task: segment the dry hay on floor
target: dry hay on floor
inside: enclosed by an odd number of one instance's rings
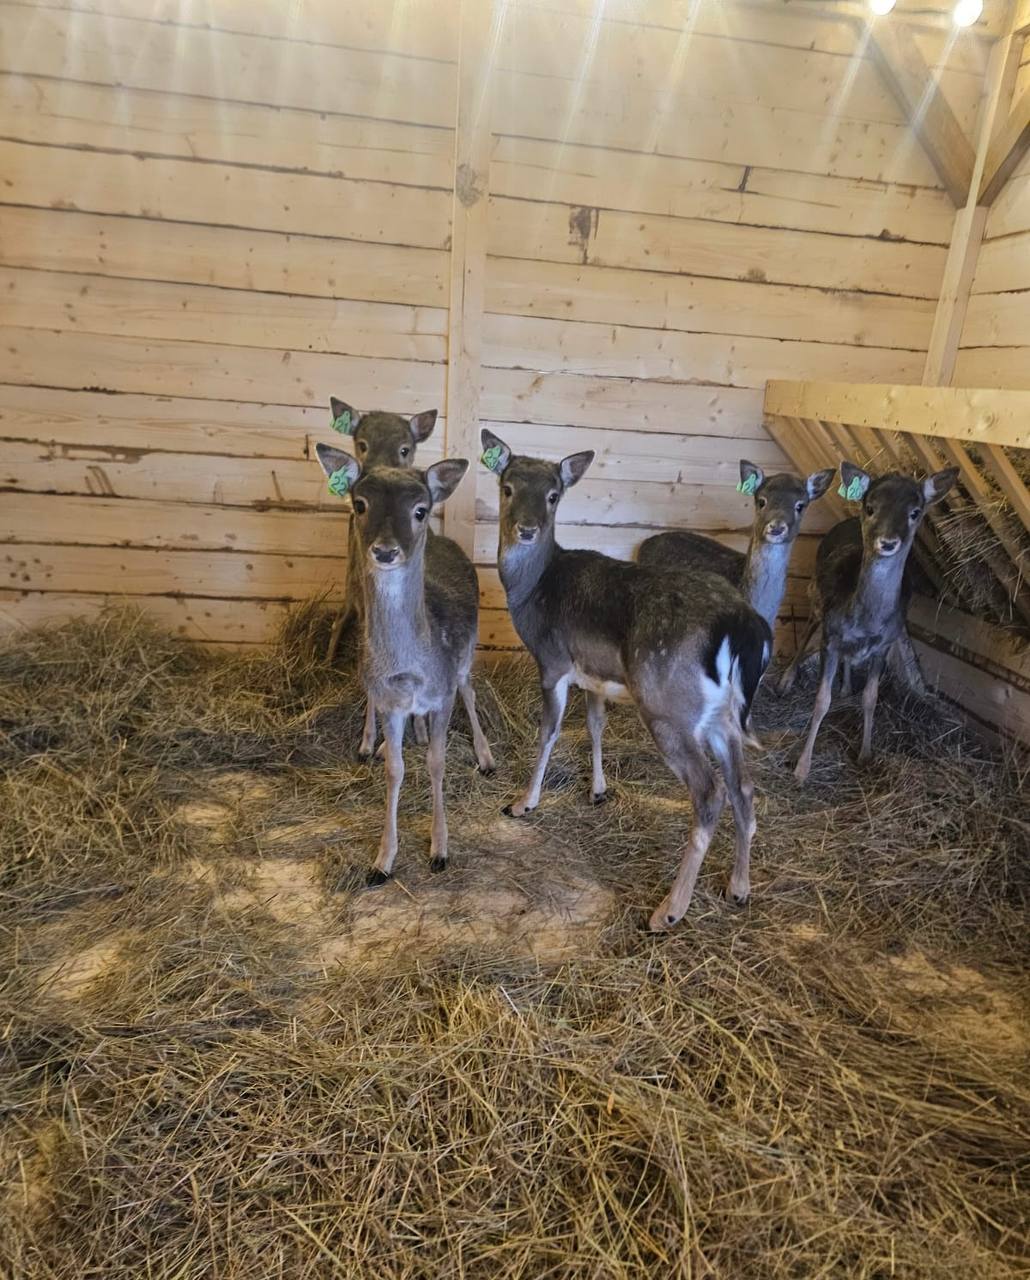
[[[1,1061],[0,1276],[21,1278],[526,1277],[1010,1277],[1028,1275],[1030,1088],[1027,1073],[1027,815],[1020,762],[996,760],[939,710],[885,701],[877,721],[877,762],[861,772],[852,761],[858,705],[841,702],[827,718],[809,787],[798,792],[789,773],[812,687],[786,702],[760,694],[755,901],[740,911],[722,899],[733,841],[725,818],[684,926],[658,939],[639,927],[672,875],[690,811],[628,709],[613,712],[607,735],[611,801],[591,808],[582,709],[574,704],[538,813],[521,823],[498,816],[532,760],[536,695],[525,663],[479,680],[481,709],[500,764],[496,779],[479,778],[461,712],[451,735],[448,784],[453,866],[444,877],[427,874],[428,781],[420,753],[409,751],[397,882],[373,893],[361,887],[381,823],[382,770],[353,762],[362,704],[349,678],[321,666],[322,624],[310,612],[267,657],[217,659],[189,653],[130,614],[22,637],[0,653]]]

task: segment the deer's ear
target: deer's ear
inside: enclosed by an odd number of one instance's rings
[[[562,483],[565,488],[571,487],[581,479],[594,459],[595,455],[594,451],[588,450],[571,455],[565,458],[560,462],[559,467]]]
[[[483,449],[480,459],[487,468],[498,476],[502,475],[509,463],[512,455],[510,448],[497,436],[487,428],[481,428],[481,441]]]
[[[864,497],[872,481],[872,477],[866,472],[847,460],[843,460],[840,465],[841,483],[838,487],[838,494],[849,501],[860,502]]]
[[[737,485],[738,491],[753,496],[764,481],[765,477],[761,468],[747,460],[741,459],[739,464],[740,480]]]
[[[333,429],[345,435],[354,435],[362,415],[345,402],[331,395],[330,402],[332,417],[331,425]]]
[[[436,408],[413,415],[410,419],[409,423],[415,444],[424,442],[431,435],[436,423],[438,412]]]
[[[466,459],[445,459],[429,467],[425,473],[425,480],[430,492],[434,506],[439,505],[451,496],[468,469],[470,462]]]
[[[956,482],[959,472],[958,467],[950,467],[942,470],[926,478],[922,483],[922,489],[925,502],[929,504],[936,502],[943,498]]]
[[[361,474],[361,465],[353,456],[344,451],[318,442],[316,446],[316,455],[328,479],[328,487],[330,492],[337,496],[343,497],[352,490]]]
[[[810,500],[814,500],[822,496],[829,488],[836,473],[836,468],[830,468],[808,475],[806,482],[806,489]]]

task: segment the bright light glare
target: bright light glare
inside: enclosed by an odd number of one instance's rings
[[[883,16],[889,13],[895,6],[897,0],[869,0],[870,9],[876,16]]]
[[[968,27],[975,23],[983,13],[983,0],[958,0],[952,14],[953,22],[960,27]]]

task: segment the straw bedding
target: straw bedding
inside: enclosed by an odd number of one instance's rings
[[[382,770],[353,762],[362,706],[350,677],[322,666],[325,620],[312,607],[264,658],[215,658],[188,651],[132,613],[22,636],[0,652],[0,1020],[0,1277],[26,1277],[521,1277],[1013,1277],[1030,1275],[1026,766],[972,742],[943,709],[884,700],[877,724],[877,760],[864,771],[853,762],[858,706],[841,702],[827,718],[809,787],[797,791],[788,770],[813,690],[782,702],[763,690],[755,714],[765,748],[754,760],[759,795],[753,904],[740,911],[722,898],[733,838],[724,818],[686,922],[670,937],[652,937],[639,926],[671,878],[690,808],[628,709],[614,710],[607,736],[611,802],[590,808],[583,710],[574,704],[540,810],[522,823],[498,815],[532,760],[536,693],[524,663],[479,679],[481,711],[501,767],[493,780],[478,777],[463,715],[456,713],[447,767],[453,867],[444,877],[427,874],[428,780],[419,752],[409,751],[397,882],[374,892],[360,887],[380,830]]]

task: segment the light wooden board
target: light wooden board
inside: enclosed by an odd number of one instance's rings
[[[942,435],[961,440],[1024,447],[1030,446],[1030,398],[1022,394],[985,388],[947,387],[867,386],[859,384],[772,382],[766,390],[765,412],[790,417],[814,418],[925,435]]]
[[[28,329],[64,329],[68,331],[219,344],[228,340],[234,346],[337,353],[375,358],[443,362],[447,355],[446,310],[364,302],[303,298],[277,294],[263,296],[258,304],[253,291],[113,279],[101,276],[0,268],[0,288],[6,323]]]
[[[942,247],[760,227],[626,213],[596,208],[573,209],[558,204],[533,204],[494,196],[490,205],[489,252],[495,256],[564,262],[780,284],[795,284],[827,289],[861,290],[920,298],[936,298],[946,255]]]
[[[229,100],[375,118],[403,107],[405,122],[450,128],[454,118],[454,67],[443,62],[333,45],[309,45],[298,30],[289,43],[240,33],[95,15],[11,4],[3,6],[4,45],[0,51],[0,68],[25,74],[202,96],[213,95]]]
[[[453,141],[450,130],[238,102],[115,86],[0,73],[0,106],[5,122],[5,137],[22,142],[251,166],[267,173],[306,172],[445,190],[450,184]]]
[[[944,192],[933,189],[775,170],[756,164],[708,162],[664,155],[502,136],[495,139],[491,169],[491,193],[518,199],[724,222],[825,232],[837,235],[869,236],[947,245],[954,208]]]
[[[847,344],[920,349],[927,345],[934,308],[934,302],[859,292],[847,293],[717,279],[544,262],[491,258],[486,291],[486,308],[495,313],[538,316],[558,320],[609,322],[617,317],[620,324],[647,328]]]
[[[962,335],[962,345],[970,347],[1017,347],[1030,348],[1030,288],[1022,291],[974,295],[970,300]],[[1030,237],[1024,247],[1030,255]]]
[[[445,191],[422,189],[415,198],[411,187],[299,173],[270,173],[251,168],[41,146],[0,141],[0,172],[4,173],[3,197],[8,203],[48,208],[69,208],[89,212],[320,236],[332,239],[441,249],[448,246],[450,199]]]
[[[987,385],[1014,390],[1030,390],[1030,351],[1025,347],[986,347],[960,349],[956,362],[954,381],[960,385]]]
[[[898,382],[918,377],[923,363],[922,353],[817,343],[795,343],[766,339],[662,332],[611,325],[566,322],[489,314],[485,321],[484,361],[491,366],[526,368],[547,372],[562,372],[676,381],[704,381],[723,385],[760,387],[771,378],[783,377],[790,369],[813,378]]]
[[[249,231],[242,235],[237,229],[164,222],[148,218],[101,216],[66,210],[2,208],[3,234],[0,238],[0,260],[4,265],[99,274],[135,279],[191,283],[262,292],[334,298],[339,297],[422,306],[447,306],[447,255],[446,251],[325,239],[294,234]]]
[[[102,389],[265,403],[324,405],[329,394],[349,387],[354,403],[400,412],[414,412],[412,406],[434,406],[443,402],[443,367],[437,364],[227,346],[210,344],[10,328],[0,329],[0,381],[43,386]]]
[[[1001,293],[1009,290],[1030,292],[1030,229],[1000,238],[985,241],[982,246],[972,286],[972,295]]]
[[[217,598],[301,600],[324,593],[339,599],[343,590],[346,561],[344,550],[337,556],[294,556],[234,552],[174,551],[120,547],[30,543],[0,545],[0,586],[12,590],[102,594],[115,589],[134,596],[179,594]]]

